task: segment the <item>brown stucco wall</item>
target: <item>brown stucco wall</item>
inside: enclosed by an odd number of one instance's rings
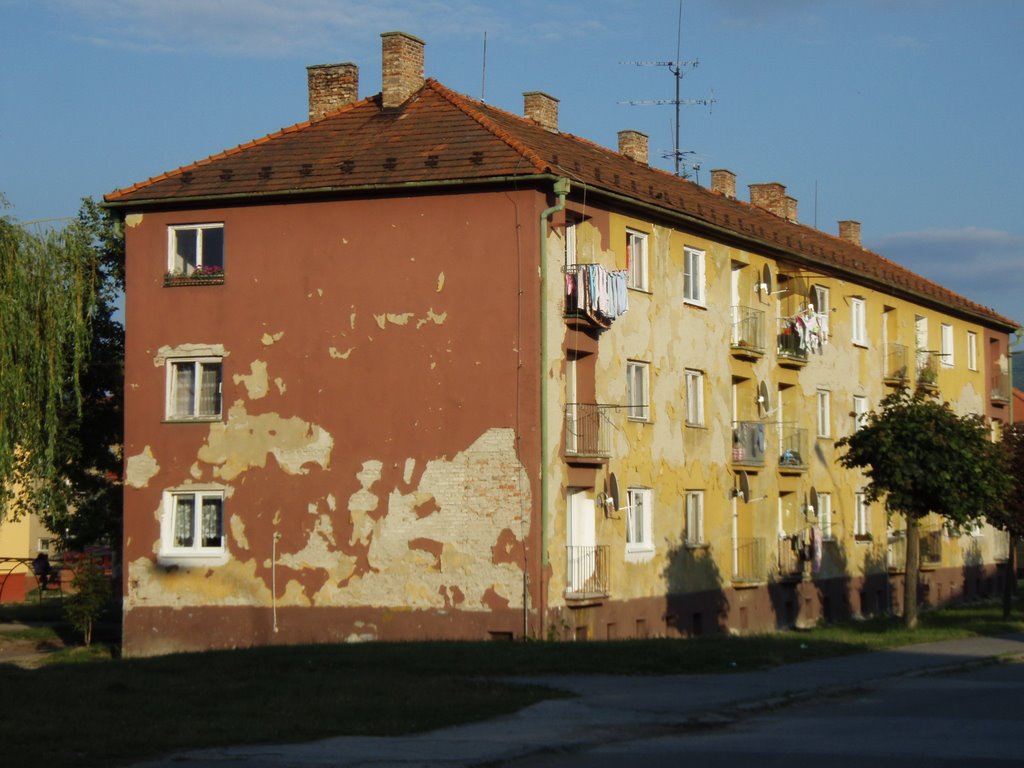
[[[133,656],[185,645],[242,645],[263,641],[277,609],[279,640],[302,642],[347,637],[424,637],[474,633],[524,631],[524,563],[540,543],[535,510],[539,502],[537,220],[546,198],[525,191],[273,205],[127,215],[125,581],[125,651]],[[223,487],[228,563],[214,567],[169,568],[158,565],[162,493],[176,487]],[[223,354],[223,418],[214,422],[166,423],[164,417],[166,355],[187,349]],[[168,225],[225,222],[225,283],[213,286],[165,287]],[[541,583],[537,572],[530,575],[530,590]]]

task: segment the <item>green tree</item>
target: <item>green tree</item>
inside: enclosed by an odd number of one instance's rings
[[[991,442],[983,418],[977,415],[958,416],[948,405],[919,390],[914,392],[903,389],[882,399],[879,410],[871,413],[864,427],[836,443],[845,450],[839,461],[845,467],[863,469],[869,482],[865,490],[869,502],[884,498],[888,514],[901,513],[906,519],[906,570],[904,586],[904,624],[911,629],[917,625],[917,600],[920,552],[919,521],[931,512],[942,515],[950,526],[958,529],[984,516],[991,517],[1001,510],[1012,485],[1004,453],[997,444]]]
[[[111,583],[109,578],[104,572],[101,563],[87,556],[76,566],[73,584],[74,591],[64,600],[64,611],[68,620],[76,631],[82,633],[84,642],[87,647],[91,645],[94,626],[108,604],[111,594]]]
[[[1024,423],[1015,423],[1004,427],[1001,442],[1009,468],[1012,486],[1002,508],[989,514],[987,518],[990,524],[1007,532],[1009,537],[1009,554],[1004,582],[1003,603],[1003,616],[1008,619],[1011,613],[1013,592],[1016,580],[1016,565],[1015,560],[1017,543],[1024,538]]]
[[[38,511],[49,529],[66,544],[109,540],[119,527],[119,460],[123,329],[113,318],[116,300],[123,287],[123,241],[110,215],[86,199],[77,219],[62,228],[30,228],[6,216],[0,216],[0,382],[0,505],[17,515]]]

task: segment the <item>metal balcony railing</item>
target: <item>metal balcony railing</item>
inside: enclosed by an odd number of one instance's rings
[[[1010,378],[1008,374],[998,371],[992,373],[991,380],[991,391],[990,395],[991,399],[995,401],[1008,402],[1010,398]]]
[[[609,596],[609,547],[605,545],[593,545],[591,546],[567,546],[566,598],[575,599],[585,599]]]
[[[608,458],[611,454],[611,438],[614,425],[611,417],[617,410],[616,406],[590,403],[571,403],[566,405],[565,414],[565,452],[567,456],[599,458]]]
[[[889,342],[884,345],[883,352],[884,357],[883,364],[883,374],[884,380],[899,383],[906,383],[909,379],[908,349],[904,344]]]
[[[997,562],[1005,562],[1009,560],[1010,550],[1009,533],[1005,531],[994,531],[993,548],[993,559]]]
[[[732,313],[733,327],[732,331],[731,346],[733,350],[762,354],[766,351],[765,330],[765,314],[763,310],[742,306],[732,306]]]
[[[808,360],[808,349],[801,336],[795,323],[787,318],[778,318],[777,323],[777,356],[782,359],[786,359],[805,362]]]
[[[766,426],[764,422],[748,421],[742,421],[733,423],[732,461],[733,465],[752,465],[763,466],[765,459],[766,433]]]
[[[931,354],[923,353],[919,353],[917,364],[917,382],[918,386],[929,387],[937,387],[938,383],[938,365],[937,358]]]
[[[791,535],[778,539],[778,573],[780,579],[786,579],[801,578],[803,571],[803,561],[801,557],[799,536]]]
[[[906,542],[905,531],[901,530],[892,532],[888,537],[886,553],[886,564],[888,571],[896,573],[903,573],[906,569]]]
[[[780,447],[779,464],[780,469],[788,468],[793,469],[805,469],[807,465],[807,453],[806,430],[789,423],[779,425],[782,431]]]
[[[920,562],[921,566],[936,566],[942,563],[942,546],[943,534],[941,529],[939,530],[920,530],[919,534],[920,548]]]
[[[765,557],[765,540],[761,538],[738,538],[733,541],[734,562],[732,578],[734,582],[757,582],[764,581],[766,576]]]

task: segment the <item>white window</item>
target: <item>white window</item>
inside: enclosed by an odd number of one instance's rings
[[[687,369],[685,373],[686,423],[690,426],[704,426],[704,407],[703,398],[704,376],[702,371]]]
[[[648,363],[630,360],[627,364],[627,380],[628,418],[634,420],[649,421],[649,381],[648,374],[649,368]]]
[[[817,390],[817,436],[820,438],[831,438],[830,394],[829,390]]]
[[[866,325],[866,307],[865,300],[861,298],[851,298],[851,312],[852,340],[854,344],[865,346],[868,344]]]
[[[870,533],[870,511],[866,499],[866,494],[863,492],[855,492],[854,516],[854,535],[857,537],[867,537]]]
[[[967,352],[968,368],[973,371],[977,371],[977,333],[968,331],[967,334]]]
[[[865,396],[855,395],[853,398],[853,431],[855,432],[865,426],[868,414],[868,401]]]
[[[188,276],[196,274],[214,274],[223,272],[224,264],[224,224],[219,223],[169,227],[169,236],[168,273],[179,276]]]
[[[686,510],[686,520],[685,541],[687,545],[695,546],[704,544],[703,512],[704,492],[699,490],[691,490],[686,492],[685,498]]]
[[[200,359],[172,359],[167,362],[167,419],[172,420],[201,419],[219,419],[222,411],[222,361],[218,358],[202,358]]]
[[[703,305],[705,301],[705,255],[704,251],[686,247],[684,251],[684,302]]]
[[[652,514],[652,490],[645,488],[628,488],[627,493],[627,534],[626,539],[628,552],[653,551],[653,540],[651,528]]]
[[[817,493],[818,503],[818,519],[823,538],[828,539],[832,539],[832,516],[831,493]]]
[[[575,220],[567,219],[565,230],[565,262],[566,266],[575,266],[577,263],[577,225]]]
[[[648,290],[648,246],[646,234],[627,229],[626,235],[627,241],[627,287],[645,291]]]
[[[941,326],[941,367],[950,368],[954,366],[954,342],[953,329],[952,325],[943,323]]]
[[[163,516],[161,527],[161,543],[158,558],[161,563],[180,564],[218,564],[226,562],[226,554],[223,519],[224,495],[222,490],[171,490],[164,493]]]
[[[829,333],[830,296],[828,287],[816,285],[812,289],[812,296],[813,310],[815,313],[823,335],[827,338]]]

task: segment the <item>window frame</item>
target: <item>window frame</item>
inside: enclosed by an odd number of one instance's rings
[[[688,427],[706,427],[704,407],[704,372],[696,369],[684,369],[685,401],[685,422]]]
[[[225,227],[223,222],[212,222],[190,224],[168,225],[167,275],[187,277],[197,274],[223,274],[225,265],[225,240],[224,233]],[[178,237],[180,232],[196,232],[196,243],[195,264],[191,265],[183,262],[179,266]],[[205,239],[201,233],[209,230],[220,230],[220,253],[218,263],[209,264],[205,252]]]
[[[866,300],[859,297],[853,297],[851,300],[851,335],[852,343],[859,346],[867,347],[868,343],[866,319]]]
[[[817,416],[816,421],[816,437],[823,439],[828,439],[832,437],[831,424],[831,394],[830,390],[824,389],[818,389],[816,393],[816,402],[817,406],[816,411]]]
[[[863,540],[871,536],[870,515],[870,506],[867,501],[866,494],[864,491],[856,491],[854,495],[854,538]]]
[[[161,533],[158,560],[159,564],[185,566],[193,565],[200,566],[222,565],[228,561],[226,530],[225,489],[221,487],[204,487],[167,488],[163,493],[161,513]],[[192,511],[191,530],[194,541],[192,545],[180,545],[175,541],[179,507],[177,499],[192,498]],[[216,499],[218,503],[218,545],[203,545],[202,531],[204,520],[204,502],[208,499]]]
[[[867,416],[870,410],[867,396],[863,395],[853,395],[853,427],[852,432],[855,433],[865,426]]]
[[[820,326],[825,340],[829,337],[830,330],[829,325],[830,303],[830,289],[826,286],[818,284],[814,284],[811,289],[813,296],[813,300],[814,312]]]
[[[627,277],[627,288],[645,292],[649,292],[649,261],[648,234],[634,229],[626,228]]]
[[[818,492],[818,508],[816,511],[820,530],[821,530],[823,540],[833,540],[832,502],[831,492]]]
[[[223,418],[223,357],[215,356],[183,357],[170,357],[166,360],[165,369],[166,388],[165,393],[165,420],[169,422],[205,422],[218,421]],[[219,367],[217,387],[217,407],[215,413],[200,413],[203,398],[202,373],[204,366],[211,366],[215,364]],[[191,413],[183,414],[178,412],[178,377],[176,373],[177,367],[191,364],[193,368]]]
[[[953,368],[955,364],[954,341],[954,329],[951,323],[940,323],[940,366],[944,368]]]
[[[699,306],[706,306],[706,251],[688,246],[684,246],[683,283],[683,297],[684,303]]]
[[[686,546],[693,548],[707,546],[704,534],[704,490],[686,490],[685,495],[685,521],[684,542]],[[695,530],[697,536],[693,535]]]
[[[650,393],[650,365],[646,361],[632,360],[627,360],[626,370],[627,386],[627,418],[631,421],[647,423],[651,422]],[[639,393],[637,387],[635,379],[638,373],[641,380]],[[639,394],[639,401],[636,400]]]
[[[627,492],[626,537],[626,553],[649,553],[654,551],[654,547],[652,531],[653,507],[653,494],[652,489],[644,487],[628,487]],[[637,512],[637,505],[640,509],[639,516]],[[640,529],[636,529],[639,522]]]
[[[968,369],[972,371],[977,371],[977,334],[972,331],[967,331],[967,361]]]

